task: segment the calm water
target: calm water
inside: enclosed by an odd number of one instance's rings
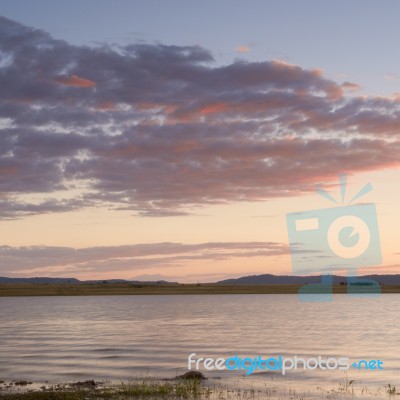
[[[332,303],[301,303],[295,295],[120,296],[0,298],[1,309],[0,336],[0,378],[60,381],[91,378],[116,380],[142,376],[172,377],[186,370],[188,354],[194,352],[201,356],[270,356],[274,355],[312,357],[317,355],[356,358],[380,358],[384,363],[385,371],[348,371],[349,379],[357,378],[368,384],[400,384],[400,325],[399,321],[400,295],[394,294],[372,299],[352,299],[344,295],[337,295]],[[276,374],[275,379],[286,379],[304,381],[315,379],[333,381],[343,378],[344,371],[317,372],[313,371],[289,372],[286,378]],[[243,373],[218,370],[213,376],[232,377]],[[255,374],[262,379],[270,379],[271,374]]]

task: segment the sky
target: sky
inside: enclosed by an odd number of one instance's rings
[[[183,282],[205,282],[253,274],[292,274],[286,219],[288,213],[338,207],[316,193],[318,184],[340,199],[339,174],[348,174],[348,199],[369,182],[374,189],[356,202],[376,204],[383,260],[381,264],[361,269],[360,273],[399,273],[400,267],[397,240],[400,221],[399,201],[400,56],[396,49],[400,3],[393,1],[322,2],[318,1],[209,1],[199,2],[177,1],[39,1],[0,0],[0,249],[0,276],[51,276],[87,279],[165,279]]]

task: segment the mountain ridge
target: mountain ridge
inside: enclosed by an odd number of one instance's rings
[[[108,284],[119,283],[142,284],[172,284],[177,282],[170,282],[162,280],[154,281],[140,281],[136,280],[114,279],[84,280],[80,280],[76,278],[70,278],[36,277],[17,278],[15,277],[0,277],[0,283],[13,283],[48,284],[97,284],[101,283]]]
[[[145,281],[121,279],[107,279],[81,280],[72,277],[68,278],[55,277],[26,277],[22,278],[12,277],[0,277],[0,283],[5,284],[5,283],[48,284],[109,284],[122,283],[143,285],[144,284],[178,284],[178,282],[174,282],[162,280],[150,281]],[[252,275],[236,278],[232,278],[218,281],[213,283],[224,285],[225,284],[246,284],[250,285],[257,284],[281,285],[321,283],[322,275],[303,276],[287,275],[260,274],[262,275]],[[373,274],[360,276],[357,279],[366,279],[373,280],[384,285],[400,285],[400,274]],[[343,284],[347,281],[348,277],[340,275],[332,275],[332,280],[334,285]]]
[[[290,275],[281,275],[264,274],[260,275],[251,275],[238,278],[234,278],[218,281],[217,284],[275,284],[279,285],[292,284],[306,284],[321,283],[321,279],[323,275],[302,276]],[[370,275],[364,275],[356,277],[357,279],[364,280],[372,280],[376,281],[380,284],[389,285],[400,285],[400,274],[372,274]],[[336,275],[332,275],[333,284],[339,284],[344,283],[348,280],[348,276]]]

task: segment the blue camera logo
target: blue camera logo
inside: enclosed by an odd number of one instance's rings
[[[348,292],[352,293],[352,288],[364,286],[363,294],[375,294],[380,293],[379,284],[371,280],[360,281],[356,279],[358,268],[379,265],[382,261],[382,257],[377,216],[375,204],[357,204],[302,212],[290,213],[286,216],[292,263],[293,273],[299,275],[312,275],[321,274],[323,277],[321,285],[307,285],[300,290],[300,294],[319,294],[332,295],[332,279],[330,275],[337,271],[347,271],[348,277]],[[355,196],[351,199],[350,203],[372,190],[372,186],[368,184]],[[342,175],[340,184],[342,195],[342,201],[344,204],[346,189],[346,176]],[[318,189],[319,193],[326,198],[337,203],[331,195],[322,189]],[[332,297],[326,296],[320,296],[310,301],[329,301]]]

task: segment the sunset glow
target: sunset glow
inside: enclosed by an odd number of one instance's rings
[[[396,238],[400,224],[398,205],[400,201],[400,117],[398,61],[378,67],[352,49],[353,41],[344,50],[349,57],[336,65],[329,57],[329,36],[323,45],[315,38],[314,57],[323,50],[327,55],[318,62],[307,53],[311,32],[304,30],[304,58],[298,55],[297,44],[289,45],[285,35],[298,36],[295,26],[288,25],[276,40],[285,50],[284,55],[269,49],[275,45],[266,22],[251,38],[246,32],[250,20],[232,30],[229,42],[219,39],[211,18],[209,31],[201,42],[195,26],[192,34],[175,42],[172,27],[168,37],[155,37],[158,28],[149,31],[154,36],[121,38],[118,26],[85,32],[84,17],[76,17],[76,29],[66,28],[72,15],[52,22],[34,13],[31,17],[9,5],[0,19],[0,212],[1,220],[0,275],[13,277],[48,276],[100,279],[117,278],[190,282],[206,282],[252,274],[292,274],[285,218],[287,213],[332,207],[315,192],[319,183],[332,193],[339,193],[338,174],[349,173],[349,192],[354,193],[368,181],[375,189],[359,202],[374,202],[377,206],[384,264],[367,270],[379,273],[397,273],[400,266],[399,250]],[[151,10],[144,6],[131,14],[148,15]],[[140,22],[134,20],[131,31],[140,31]],[[353,22],[344,17],[343,30],[348,29]],[[310,16],[310,24],[316,23],[312,16],[323,11],[316,8]],[[382,30],[377,34],[384,43],[387,34]],[[232,5],[232,19],[239,16]],[[360,67],[358,57],[363,59],[365,70]],[[222,18],[222,7],[215,14]]]

